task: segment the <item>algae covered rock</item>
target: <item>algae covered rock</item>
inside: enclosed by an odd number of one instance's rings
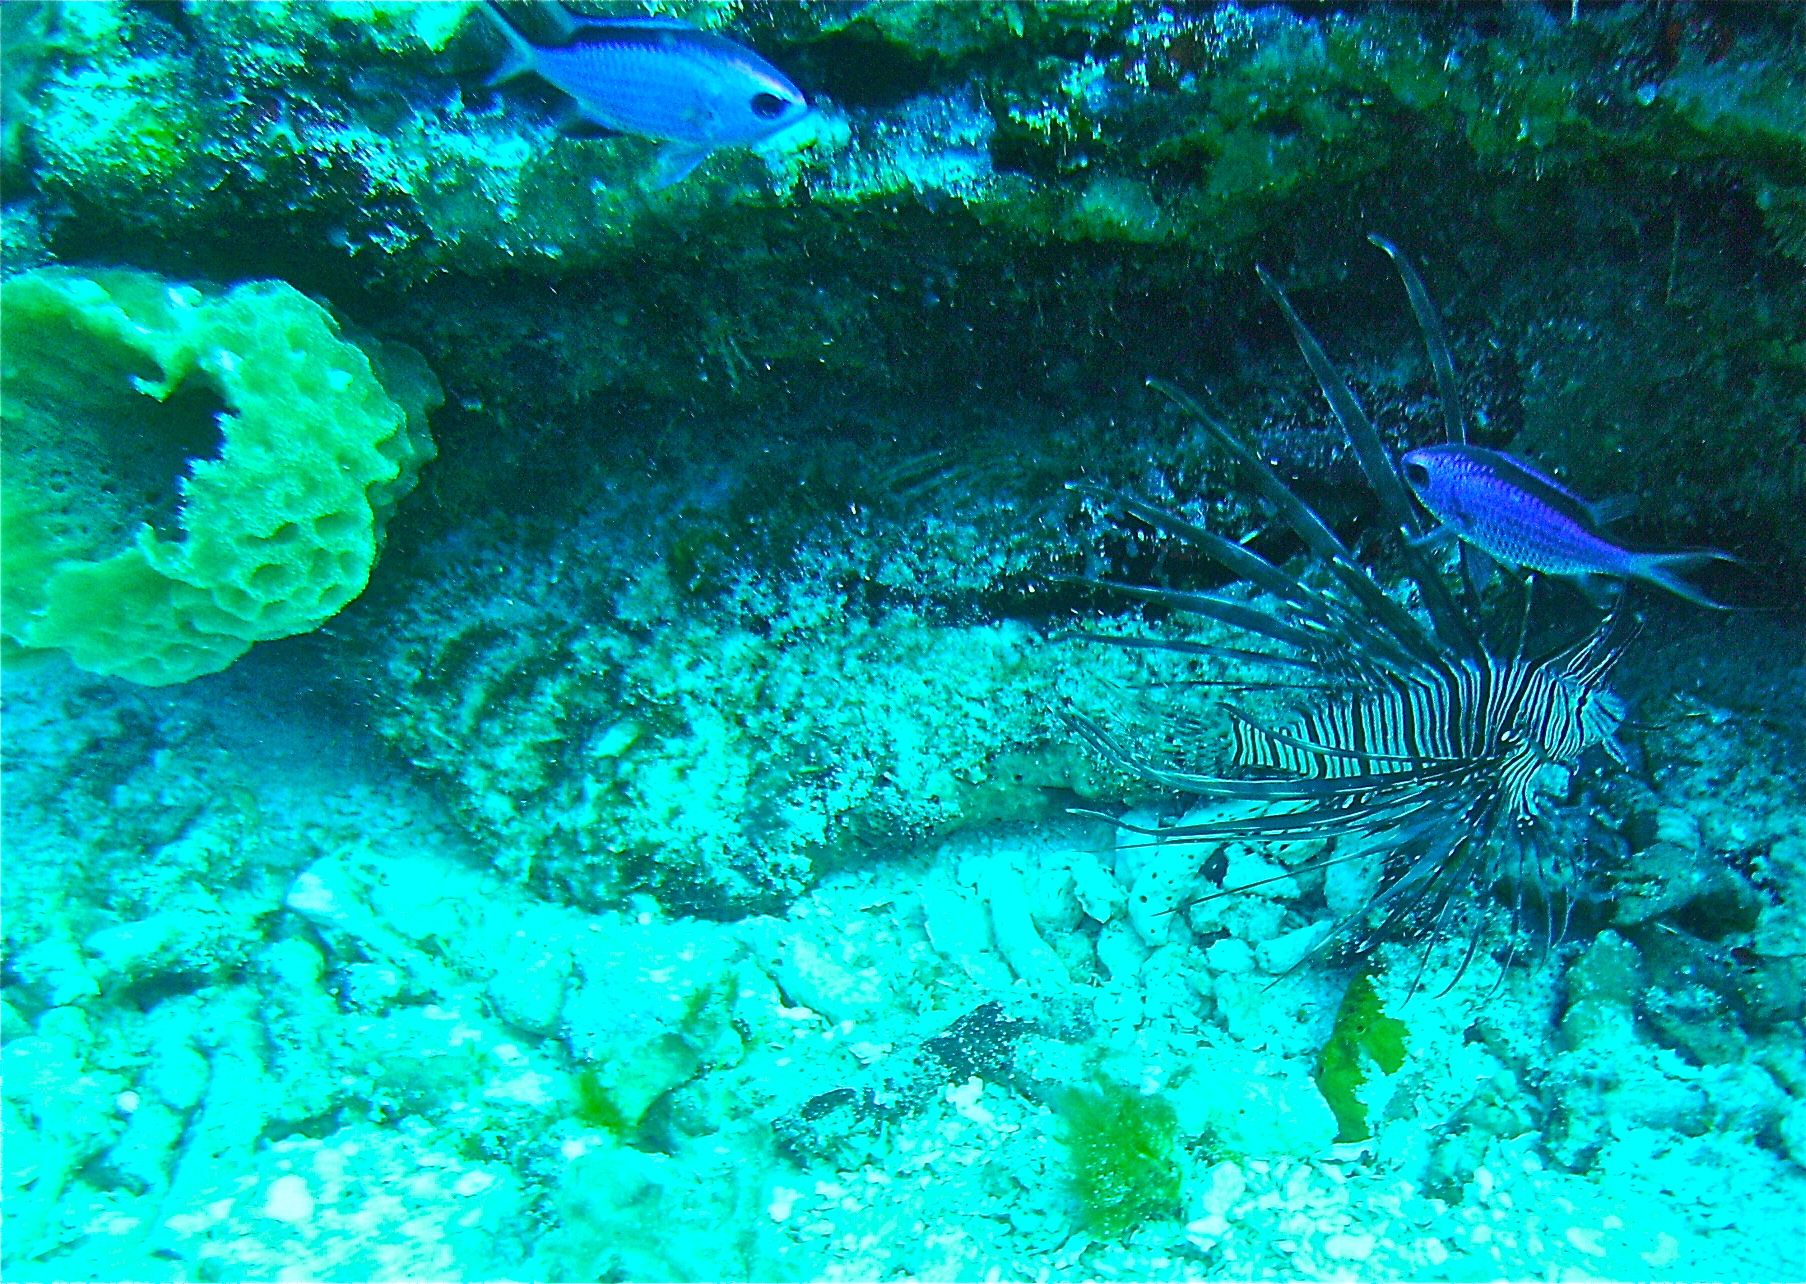
[[[609,620],[557,627],[544,605],[520,600],[517,631],[504,635],[495,620],[410,613],[390,623],[397,709],[378,723],[386,738],[441,779],[467,825],[495,849],[500,868],[541,881],[577,903],[604,904],[632,890],[649,890],[668,905],[710,913],[772,905],[872,842],[945,832],[964,824],[1041,814],[1050,792],[1089,770],[1056,734],[1053,719],[1065,688],[1084,682],[1071,673],[1071,652],[1014,624],[958,627],[895,618],[872,625],[838,611],[774,638],[706,619],[668,618],[643,636]],[[946,713],[982,699],[999,706],[981,719]]]
[[[61,650],[80,668],[156,686],[222,670],[254,643],[313,630],[364,589],[386,521],[434,452],[424,413],[440,401],[438,385],[417,354],[398,345],[361,347],[341,337],[330,313],[281,281],[252,281],[218,293],[128,270],[84,273],[53,266],[6,281],[4,564],[5,637],[27,651]]]
[[[1041,488],[1029,512],[994,502],[996,482],[943,473],[936,456],[923,463],[908,444],[811,441],[809,458],[759,425],[727,420],[694,439],[681,425],[656,438],[662,477],[637,472],[642,445],[624,434],[584,467],[619,480],[533,524],[493,519],[411,561],[399,546],[376,589],[335,625],[385,698],[372,724],[399,754],[429,777],[500,870],[561,901],[600,908],[645,891],[669,911],[711,915],[773,910],[827,870],[864,858],[876,845],[1059,811],[1069,790],[1093,798],[1137,789],[1132,779],[1091,764],[1058,720],[1067,700],[1106,701],[1145,674],[1145,653],[1058,641],[1029,620],[988,618],[983,602],[1023,593],[1065,554],[1064,496],[1010,459],[994,466]]]

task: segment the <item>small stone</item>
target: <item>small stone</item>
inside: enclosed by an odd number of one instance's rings
[[[1233,1161],[1222,1161],[1211,1168],[1207,1177],[1205,1188],[1200,1200],[1200,1209],[1207,1218],[1223,1218],[1242,1196],[1246,1188],[1246,1181],[1238,1164]]]
[[[1206,962],[1213,971],[1234,974],[1243,974],[1253,971],[1256,965],[1255,951],[1243,940],[1231,937],[1216,942],[1205,951]]]
[[[266,1217],[295,1225],[301,1225],[311,1220],[314,1212],[314,1201],[305,1180],[298,1175],[290,1174],[278,1178],[272,1182],[267,1192],[263,1212]]]
[[[1122,889],[1104,870],[1093,853],[1085,850],[1075,850],[1068,855],[1068,867],[1073,879],[1074,892],[1085,914],[1101,923],[1107,923],[1122,909],[1125,897]]]
[[[1112,981],[1125,981],[1135,979],[1151,951],[1127,921],[1118,919],[1106,923],[1098,935],[1097,946],[1098,961]]]
[[[1605,1257],[1607,1252],[1600,1242],[1602,1233],[1599,1229],[1575,1226],[1566,1229],[1565,1238],[1570,1244],[1581,1252],[1593,1257]]]
[[[1333,925],[1327,921],[1309,924],[1275,939],[1261,942],[1255,949],[1256,958],[1262,970],[1275,975],[1285,973],[1313,951],[1328,934]]]
[[[562,1018],[569,968],[568,955],[560,952],[548,952],[535,957],[510,960],[513,964],[497,971],[488,984],[488,993],[499,1015],[512,1026],[535,1034],[550,1034],[556,1031]]]
[[[1336,1233],[1328,1236],[1322,1241],[1323,1252],[1330,1257],[1342,1260],[1364,1261],[1370,1257],[1374,1249],[1376,1242],[1372,1236],[1364,1234]]]
[[[180,933],[181,921],[173,912],[134,922],[120,924],[94,932],[84,940],[84,948],[110,975],[134,975],[157,963]]]

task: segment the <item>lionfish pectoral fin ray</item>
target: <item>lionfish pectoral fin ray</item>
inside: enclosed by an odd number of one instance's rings
[[[1423,526],[1397,468],[1372,423],[1350,389],[1272,275],[1257,264],[1256,271],[1263,286],[1278,305],[1304,357],[1331,406],[1332,412],[1347,434],[1364,473],[1378,495],[1388,521],[1408,539],[1422,532]],[[1444,584],[1417,549],[1406,546],[1402,551],[1406,572],[1415,583],[1436,630],[1447,644],[1468,655],[1477,654],[1481,644]]]
[[[1053,636],[1055,641],[1079,640],[1121,647],[1127,649],[1163,650],[1181,654],[1249,663],[1265,663],[1316,671],[1317,666],[1308,659],[1199,642],[1188,639],[1158,638],[1097,633],[1085,629],[1075,628]],[[1290,684],[1270,683],[1263,686],[1293,690],[1320,689],[1319,684]],[[1222,679],[1222,685],[1250,686],[1255,684],[1233,683]]]
[[[1194,903],[1204,903],[1282,882],[1303,873],[1311,873],[1368,858],[1373,854],[1371,849],[1364,848],[1354,851],[1315,858],[1300,865],[1257,880],[1219,889],[1192,898]],[[1360,914],[1368,911],[1371,906],[1365,906],[1336,926],[1338,930]],[[1089,816],[1098,813],[1081,813]]]
[[[1330,570],[1340,584],[1377,618],[1391,642],[1382,644],[1389,650],[1422,656],[1435,650],[1416,621],[1383,591],[1357,563],[1351,550],[1330,530],[1317,513],[1294,494],[1263,459],[1209,413],[1193,398],[1165,380],[1149,379],[1149,384],[1204,427],[1238,462],[1264,498],[1275,507],[1283,521]],[[1323,595],[1304,589],[1320,602]]]
[[[1250,580],[1268,591],[1299,605],[1318,605],[1321,598],[1294,578],[1255,553],[1202,527],[1124,494],[1088,483],[1069,483],[1068,488],[1116,504],[1156,529],[1175,536],[1207,553],[1234,575]]]
[[[1156,529],[1171,534],[1204,552],[1235,577],[1248,581],[1290,604],[1319,627],[1343,633],[1358,632],[1369,651],[1387,653],[1397,660],[1404,654],[1391,639],[1379,634],[1371,625],[1348,612],[1341,604],[1237,542],[1120,493],[1085,483],[1074,483],[1070,488],[1117,504]],[[1407,632],[1413,625],[1406,616],[1402,621]],[[1401,620],[1389,620],[1395,630]]]
[[[1308,652],[1319,649],[1320,639],[1313,634],[1241,602],[1215,595],[1133,585],[1085,576],[1064,577],[1064,581],[1113,592],[1171,610],[1188,612],[1206,617]]]
[[[1288,777],[1246,779],[1213,777],[1168,770],[1142,763],[1139,771],[1146,779],[1202,798],[1284,802],[1329,799],[1346,804],[1376,790],[1425,785],[1444,778],[1448,773],[1435,770],[1425,770],[1413,773],[1376,773],[1331,777]]]
[[[1313,333],[1305,324],[1274,277],[1262,265],[1255,268],[1261,284],[1280,309],[1305,360],[1329,402],[1336,419],[1345,429],[1363,470],[1378,494],[1389,523],[1410,536],[1424,529],[1398,471],[1377,432],[1345,380],[1336,370]]]
[[[1181,824],[1159,832],[1167,836],[1184,839],[1262,839],[1281,842],[1311,841],[1345,837],[1372,837],[1376,831],[1410,818],[1410,813],[1398,814],[1394,804],[1385,803],[1362,806],[1315,806],[1292,812],[1275,812],[1229,820]],[[1269,799],[1224,796],[1216,801],[1274,801]]]
[[[1283,520],[1313,552],[1326,561],[1337,558],[1352,561],[1352,553],[1319,517],[1291,491],[1264,460],[1204,409],[1194,398],[1169,382],[1155,378],[1148,381],[1149,386],[1160,392],[1198,423],[1241,464],[1264,498],[1274,505]]]
[[[1409,926],[1413,918],[1421,920],[1426,899],[1430,905],[1430,925],[1419,934],[1431,943],[1443,936],[1463,883],[1462,870],[1467,857],[1461,852],[1467,841],[1463,838],[1443,848],[1437,861],[1426,870],[1421,859],[1410,871],[1389,883],[1374,899],[1350,916],[1350,920],[1361,924],[1356,934],[1358,945],[1363,948]],[[1477,930],[1471,937],[1448,988],[1459,982],[1481,938]],[[1407,995],[1416,993],[1430,961],[1430,945],[1426,945],[1406,991]],[[1377,924],[1372,919],[1374,911],[1384,909]]]
[[[1465,976],[1480,946],[1482,938],[1482,929],[1478,924],[1469,933],[1466,946],[1447,983],[1434,997],[1439,999],[1451,993]],[[1492,988],[1494,991],[1505,974],[1505,969],[1501,968]],[[1423,958],[1426,966],[1428,961],[1428,949],[1426,948]],[[1421,964],[1418,975],[1420,981],[1424,968]],[[1415,991],[1416,981],[1414,979],[1412,992]]]

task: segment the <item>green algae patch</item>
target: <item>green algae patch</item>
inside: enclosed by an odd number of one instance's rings
[[[1055,1108],[1062,1121],[1073,1170],[1074,1189],[1080,1203],[1084,1229],[1102,1239],[1120,1239],[1150,1217],[1173,1214],[1179,1203],[1180,1175],[1177,1159],[1178,1125],[1173,1107],[1162,1097],[1137,1093],[1101,1077],[1093,1086],[1069,1088],[1055,1099]]]
[[[1387,1075],[1398,1073],[1407,1057],[1407,1030],[1403,1021],[1385,1014],[1369,972],[1358,973],[1346,990],[1330,1037],[1319,1054],[1315,1075],[1319,1090],[1338,1121],[1337,1143],[1359,1142],[1371,1136],[1366,1107],[1358,1092],[1366,1082],[1368,1062]]]
[[[603,1130],[618,1138],[630,1135],[637,1123],[637,1119],[629,1119],[601,1072],[595,1066],[587,1066],[575,1076],[571,1116],[582,1124]]]

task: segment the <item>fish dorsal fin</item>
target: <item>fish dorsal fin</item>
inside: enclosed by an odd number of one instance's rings
[[[537,8],[541,18],[541,25],[552,37],[551,43],[558,47],[566,47],[592,40],[618,39],[625,31],[652,30],[699,34],[702,29],[685,20],[665,15],[640,15],[601,17],[574,14],[558,0],[542,0]]]
[[[1462,446],[1447,448],[1461,451],[1475,461],[1483,464],[1504,481],[1532,495],[1552,509],[1562,514],[1589,532],[1596,530],[1598,522],[1591,504],[1558,481],[1518,457],[1484,447]]]
[[[1486,455],[1503,461],[1579,506],[1591,510],[1592,505],[1586,500],[1567,488],[1563,483],[1544,472],[1525,459],[1499,451],[1485,450]],[[1485,448],[1469,447],[1477,452]]]
[[[507,44],[507,56],[487,79],[486,84],[494,86],[535,70],[535,48],[492,0],[486,0],[478,9]]]
[[[591,16],[574,14],[554,0],[546,0],[545,8],[559,10],[564,25],[561,32],[571,38],[580,39],[587,31],[599,34],[615,33],[624,30],[649,28],[690,32],[698,32],[702,29],[690,21],[668,15],[635,15]]]
[[[1598,525],[1603,526],[1622,520],[1632,514],[1638,506],[1638,498],[1632,494],[1618,494],[1588,502],[1586,506]]]
[[[574,30],[578,33],[591,28],[606,30],[645,28],[655,28],[694,32],[703,30],[693,23],[680,19],[664,16],[641,17],[586,18],[579,20]]]
[[[557,0],[542,0],[536,7],[547,29],[557,36],[561,42],[569,40],[574,37],[583,19],[571,13],[569,9]]]

